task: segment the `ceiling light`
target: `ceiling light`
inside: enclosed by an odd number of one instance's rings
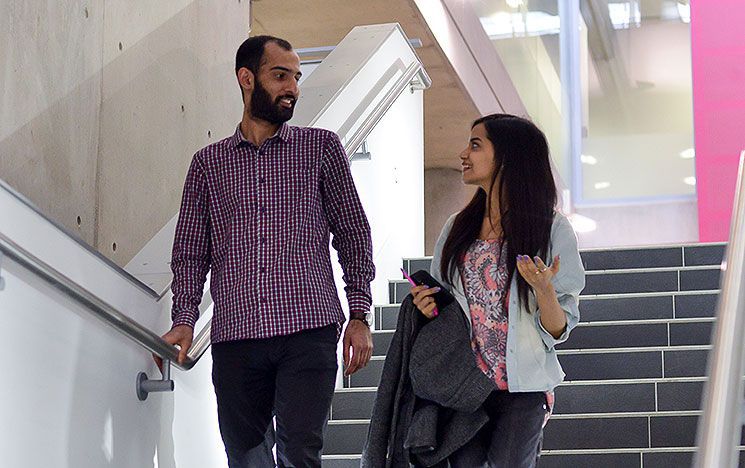
[[[575,213],[568,216],[570,222],[575,231],[579,233],[583,233],[595,231],[597,228],[597,222],[594,220],[585,216]]]
[[[696,178],[692,176],[691,176],[683,179],[683,182],[688,185],[695,186],[696,184]]]
[[[523,5],[523,0],[506,0],[506,4],[510,7],[515,9]]]
[[[689,148],[680,152],[679,155],[682,159],[693,159],[695,156],[695,151],[693,148]]]
[[[594,184],[594,188],[598,190],[609,188],[611,186],[610,182],[605,181],[603,182],[599,182]]]
[[[585,164],[592,165],[596,165],[598,161],[596,160],[598,159],[593,156],[587,155],[582,154],[584,155],[581,155],[581,162]]]

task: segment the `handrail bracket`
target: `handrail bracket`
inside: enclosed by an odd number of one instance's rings
[[[145,401],[150,393],[155,392],[172,392],[175,386],[174,381],[170,379],[170,369],[171,361],[166,359],[162,363],[162,377],[160,380],[154,379],[149,379],[145,372],[138,373],[136,381],[136,392],[137,396],[140,401]]]

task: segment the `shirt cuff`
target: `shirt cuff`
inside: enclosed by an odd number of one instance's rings
[[[370,312],[372,301],[369,295],[362,292],[352,291],[347,294],[349,309],[350,314],[355,313],[362,313],[366,314]]]
[[[194,328],[198,318],[198,314],[197,313],[185,310],[182,310],[178,312],[173,311],[173,321],[172,328],[177,326],[184,325],[191,326],[189,327]]]
[[[573,328],[570,324],[572,319],[571,315],[565,312],[567,319],[567,323],[563,332],[560,337],[556,338],[546,330],[541,321],[541,311],[537,310],[534,315],[536,324],[547,351],[552,351],[555,347],[555,346],[564,342],[568,339],[571,329]]]

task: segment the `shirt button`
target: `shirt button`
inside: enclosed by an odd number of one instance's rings
[[[260,177],[259,180],[259,182],[263,184],[265,182],[265,178],[264,177]]]
[[[260,212],[262,213],[266,213],[267,209],[266,211],[266,207],[262,207],[264,206],[260,207]]]
[[[264,244],[266,244],[267,240],[265,237],[262,237],[261,239],[261,243]]]
[[[265,297],[263,297],[260,299],[262,303],[266,303],[267,302],[267,298]]]
[[[263,267],[260,269],[261,273],[265,273],[267,272],[267,268]]]

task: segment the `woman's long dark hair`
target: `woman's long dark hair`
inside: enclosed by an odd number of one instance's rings
[[[508,286],[515,272],[517,255],[539,256],[548,265],[547,255],[554,212],[557,201],[556,187],[551,169],[548,144],[543,132],[527,119],[507,114],[493,114],[477,119],[471,127],[484,123],[487,135],[494,148],[495,169],[491,182],[489,192],[493,191],[497,181],[500,189],[499,202],[501,215],[502,241],[507,243]],[[456,217],[443,248],[440,266],[442,277],[451,280],[463,257],[479,234],[484,216],[489,216],[491,209],[491,196],[480,187],[471,201]],[[530,285],[517,273],[519,299],[527,308]]]

